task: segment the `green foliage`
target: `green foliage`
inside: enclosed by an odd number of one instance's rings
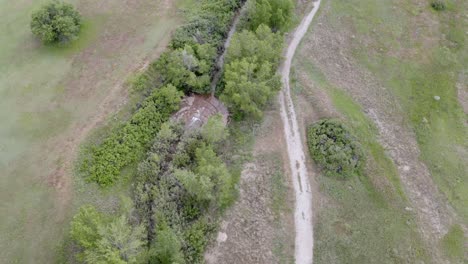
[[[157,263],[168,263],[181,255],[186,263],[201,263],[206,242],[206,237],[211,230],[209,221],[201,220],[205,216],[225,207],[232,199],[234,191],[230,173],[207,140],[199,132],[185,133],[182,124],[165,123],[155,138],[154,143],[145,160],[139,164],[134,193],[135,204],[141,220],[147,228],[151,251],[151,258]],[[160,243],[167,243],[166,247],[160,248]],[[204,240],[199,240],[200,236]],[[175,263],[183,263],[179,261]]]
[[[290,25],[292,16],[293,16],[294,6],[293,2],[290,0],[252,0],[249,4],[248,9],[248,13],[249,25],[250,29],[255,30],[262,24],[267,25],[275,31],[284,31]]]
[[[223,116],[219,114],[218,114],[209,118],[207,122],[202,128],[201,133],[202,137],[206,139],[210,144],[215,144],[222,141],[226,140],[229,135],[228,130],[224,127],[227,125],[225,125],[223,120]]]
[[[190,10],[190,17],[187,24],[177,29],[172,39],[171,46],[175,49],[184,48],[187,44],[191,46],[197,44],[208,44],[216,48],[222,46],[222,41],[229,30],[230,23],[234,15],[234,11],[239,8],[241,1],[239,0],[202,0],[198,2],[194,9]]]
[[[169,83],[186,92],[194,92],[202,94],[209,92],[210,88],[210,76],[216,52],[215,48],[207,44],[198,45],[197,43],[194,47],[187,45],[183,48],[182,48],[164,53],[156,63],[156,68],[160,73],[164,82]]]
[[[431,6],[434,10],[438,11],[442,11],[446,9],[446,5],[444,1],[442,0],[434,0],[431,2]]]
[[[245,30],[233,36],[232,42],[227,54],[227,63],[224,75],[224,89],[220,98],[230,109],[234,114],[235,119],[249,116],[259,119],[262,115],[262,109],[273,95],[280,89],[281,85],[280,78],[276,73],[276,69],[280,61],[283,42],[281,35],[274,33],[265,25],[260,25],[255,32]]]
[[[71,237],[76,244],[80,246],[81,252],[78,257],[88,263],[136,263],[138,255],[140,254],[145,240],[145,229],[142,225],[133,226],[128,223],[127,217],[123,215],[111,221],[107,219],[102,215],[92,206],[82,206],[80,210],[74,217],[71,223],[71,229],[70,233]]]
[[[220,98],[231,110],[236,118],[251,116],[255,118],[262,118],[262,109],[273,95],[280,89],[281,85],[280,78],[275,73],[270,62],[265,62],[261,64],[255,60],[243,59],[241,60],[236,60],[226,66],[224,78],[225,86]]]
[[[170,227],[165,226],[157,230],[157,235],[155,240],[150,249],[150,254],[149,263],[160,264],[181,264],[185,263],[181,249],[181,243],[178,236],[176,234]]]
[[[194,223],[185,231],[184,235],[184,239],[186,243],[185,251],[187,252],[187,263],[204,263],[204,252],[208,243],[209,236],[213,231],[213,223],[210,223],[207,219],[203,218]]]
[[[307,136],[310,154],[314,159],[322,168],[326,175],[342,178],[348,178],[356,173],[360,173],[363,163],[363,153],[358,143],[348,130],[340,121],[332,119],[324,119],[314,124],[308,128]]]
[[[45,5],[32,14],[32,20],[30,24],[32,33],[40,38],[44,43],[65,42],[75,40],[78,36],[81,25],[81,15],[76,11],[72,5],[64,2],[54,1]]]
[[[276,68],[280,62],[283,46],[283,37],[277,33],[273,33],[269,27],[265,25],[261,25],[254,31],[244,30],[239,33],[235,33],[232,38],[231,43],[226,58],[227,64],[237,59],[250,58],[255,58],[260,63],[267,62],[271,63],[271,68]]]
[[[100,213],[92,206],[82,206],[79,211],[73,218],[71,226],[70,234],[73,240],[79,245],[84,248],[92,248],[96,247],[96,244],[100,237],[98,233],[99,226],[103,223],[103,219]]]
[[[155,89],[149,97],[148,96],[141,106],[124,126],[114,131],[100,144],[91,148],[82,164],[82,169],[86,174],[89,181],[95,182],[102,186],[108,186],[115,182],[123,167],[137,160],[147,148],[149,143],[151,142],[163,123],[168,120],[171,114],[178,109],[182,94],[173,85],[168,85],[159,89]]]

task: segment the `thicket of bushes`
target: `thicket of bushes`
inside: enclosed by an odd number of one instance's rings
[[[164,122],[166,122],[174,111],[178,110],[182,94],[173,85],[167,85],[152,92],[150,96],[146,98],[140,107],[123,127],[114,131],[100,144],[89,148],[86,153],[80,169],[86,174],[89,181],[93,181],[102,186],[108,186],[114,183],[123,167],[135,161],[142,156],[145,151]]]
[[[254,0],[249,2],[249,7],[247,15],[247,19],[249,20],[249,28],[254,31],[262,24],[268,25],[273,31],[284,31],[290,25],[294,10],[294,5],[292,0]]]
[[[192,13],[188,23],[176,32],[169,51],[149,67],[148,71],[134,80],[135,89],[141,91],[151,91],[151,95],[146,99],[126,124],[114,131],[98,145],[87,152],[82,167],[89,179],[105,187],[115,182],[122,168],[139,160],[148,149],[146,157],[139,165],[133,183],[132,194],[134,210],[117,218],[105,215],[88,206],[82,208],[72,221],[71,236],[78,246],[80,260],[90,263],[161,263],[166,264],[203,263],[203,253],[217,225],[216,220],[220,212],[233,201],[235,194],[235,180],[217,153],[227,136],[221,116],[212,117],[201,130],[186,133],[181,124],[166,122],[174,111],[178,109],[182,92],[206,92],[213,73],[216,56],[222,49],[222,41],[235,12],[242,0],[201,0],[197,8]],[[228,54],[222,98],[239,117],[250,116],[261,117],[261,109],[280,87],[280,80],[275,72],[281,58],[283,37],[270,29],[270,21],[266,25],[250,26],[255,31],[244,31],[235,35]],[[272,0],[267,3],[286,2],[290,0]],[[249,17],[254,17],[255,11],[249,10]],[[158,85],[164,85],[163,89],[155,89]]]
[[[312,125],[308,128],[307,135],[309,150],[312,157],[323,170],[326,175],[341,178],[348,178],[357,173],[360,173],[362,169],[364,156],[360,146],[357,141],[350,132],[340,121],[333,119],[324,119]]]
[[[158,131],[161,124],[168,120],[169,116],[178,109],[181,93],[177,93],[176,89],[187,93],[194,92],[203,94],[210,92],[210,83],[216,57],[219,53],[222,42],[227,33],[235,11],[239,6],[242,0],[218,0],[214,1],[202,0],[195,9],[191,10],[189,22],[177,30],[171,43],[172,49],[166,52],[155,62],[151,64],[147,72],[137,77],[133,82],[135,90],[144,91],[155,90],[136,112],[127,124],[109,134],[98,146],[90,148],[85,154],[81,167],[88,180],[96,182],[102,186],[108,186],[114,183],[122,168],[136,161],[147,149],[148,145]],[[165,85],[165,88],[154,88],[160,85]],[[156,98],[162,96],[161,100]]]
[[[71,4],[57,1],[53,1],[47,4],[46,4],[32,14],[32,19],[30,25],[32,33],[41,39],[44,43],[67,42],[77,38],[81,27],[81,17],[80,15]]]
[[[220,98],[229,108],[233,116],[238,119],[248,117],[261,118],[264,106],[276,93],[281,87],[281,82],[276,70],[282,57],[282,52],[284,39],[280,32],[273,33],[285,28],[290,24],[293,7],[293,3],[289,0],[251,0],[248,4],[246,27],[243,31],[234,35],[227,54],[225,71],[223,77],[223,89],[221,93]]]
[[[215,117],[210,120],[211,124],[200,131],[185,133],[183,125],[169,122],[162,125],[145,160],[139,164],[133,191],[133,197],[136,209],[133,215],[133,223],[124,215],[117,218],[107,217],[99,213],[92,207],[84,206],[72,221],[71,236],[81,249],[78,258],[89,263],[147,263],[203,263],[203,253],[211,235],[216,227],[216,215],[232,201],[234,196],[233,180],[225,164],[218,156],[214,148],[226,135],[224,128],[220,129],[223,120]]]

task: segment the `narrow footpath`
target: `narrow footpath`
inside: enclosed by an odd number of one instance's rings
[[[304,17],[300,24],[295,31],[287,49],[284,64],[280,67],[280,72],[282,76],[283,88],[279,96],[281,108],[281,116],[283,123],[285,136],[290,164],[290,168],[296,199],[294,216],[295,220],[295,258],[296,264],[311,264],[313,261],[313,242],[312,205],[312,194],[306,164],[303,144],[302,142],[296,115],[290,93],[289,78],[292,59],[298,46],[308,29],[320,5],[321,0],[314,2],[314,6],[308,15]]]

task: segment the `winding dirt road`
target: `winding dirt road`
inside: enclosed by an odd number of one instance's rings
[[[295,260],[297,264],[311,264],[313,261],[313,241],[312,208],[312,194],[306,164],[303,145],[300,134],[296,115],[290,93],[289,78],[292,59],[298,46],[308,29],[320,5],[321,0],[314,2],[314,7],[306,17],[300,23],[293,35],[286,52],[285,60],[280,70],[282,76],[283,88],[279,96],[281,108],[281,116],[283,123],[285,136],[287,144],[287,148],[290,164],[290,168],[295,194],[296,201],[294,219],[295,217],[295,230],[296,234],[295,243]]]

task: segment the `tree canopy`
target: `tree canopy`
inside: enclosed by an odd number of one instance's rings
[[[44,43],[65,42],[71,41],[77,38],[81,27],[81,17],[80,15],[71,4],[57,1],[53,1],[43,6],[38,10],[32,14],[32,19],[30,25],[32,33],[40,38]]]
[[[248,14],[249,24],[251,30],[255,30],[262,24],[267,25],[275,31],[285,31],[290,24],[292,16],[293,16],[294,6],[293,2],[290,0],[252,0],[249,4]]]

